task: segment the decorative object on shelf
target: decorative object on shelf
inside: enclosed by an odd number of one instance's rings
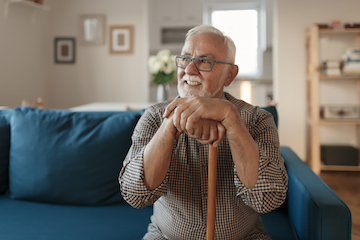
[[[110,53],[117,54],[126,54],[133,53],[133,35],[134,27],[132,26],[110,26]]]
[[[41,4],[43,4],[43,0],[27,0],[27,1],[36,3],[37,4],[43,5]]]
[[[4,14],[5,18],[7,18],[10,6],[14,4],[21,4],[26,5],[30,7],[35,9],[39,9],[45,11],[49,11],[50,7],[44,5],[42,0],[4,0]],[[34,20],[34,15],[35,11],[33,11],[33,18]]]
[[[335,20],[331,22],[331,27],[334,29],[342,29],[344,27],[341,21],[339,20]]]
[[[358,106],[347,106],[335,105],[331,106],[330,105],[326,106],[321,106],[320,109],[320,117],[324,119],[359,119],[360,117],[360,110]]]
[[[346,75],[360,75],[360,48],[349,48],[349,50],[348,48],[343,56],[342,56],[344,61],[343,64],[343,73]]]
[[[359,22],[357,23],[346,23],[344,24],[344,28],[348,28],[346,29],[351,28],[360,28],[360,23]]]
[[[354,22],[346,23],[343,24],[339,21],[334,21],[329,24],[327,23],[319,23],[315,25],[317,25],[319,29],[343,29],[341,28],[350,29],[356,29],[360,28],[360,24],[359,22],[355,23]]]
[[[319,24],[315,24],[317,25],[319,29],[329,29],[330,27],[330,25],[326,23],[317,23]]]
[[[103,45],[105,42],[105,36],[106,16],[103,14],[84,14],[86,15],[81,15],[79,20],[80,34],[80,43],[84,45]]]
[[[149,72],[153,75],[153,80],[154,84],[158,86],[157,95],[157,101],[159,102],[164,101],[168,99],[168,91],[169,87],[168,84],[174,81],[175,73],[176,71],[175,56],[171,54],[170,50],[165,49],[159,51],[156,56],[151,56],[148,61]]]
[[[55,63],[58,63],[71,64],[75,63],[75,51],[76,49],[75,44],[76,42],[75,38],[71,37],[56,37],[54,43],[54,51]]]

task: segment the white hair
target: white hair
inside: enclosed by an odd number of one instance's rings
[[[192,36],[197,34],[206,33],[211,33],[215,34],[223,39],[224,44],[227,46],[228,50],[227,57],[229,62],[233,63],[235,62],[236,48],[236,47],[232,39],[228,36],[227,36],[222,32],[218,29],[212,26],[208,25],[200,25],[190,29],[186,35],[186,37],[185,41],[189,39]]]

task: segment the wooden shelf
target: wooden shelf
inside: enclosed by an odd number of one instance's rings
[[[31,7],[35,9],[38,9],[44,11],[49,11],[50,9],[49,7],[42,4],[40,4],[26,0],[5,0],[4,12],[5,18],[8,16],[8,12],[11,5],[12,4],[23,4]]]
[[[322,164],[321,166],[321,170],[326,171],[360,171],[360,166],[354,166],[338,165],[328,165]]]
[[[315,173],[319,175],[321,171],[360,171],[360,166],[326,165],[321,162],[321,151],[320,126],[327,125],[332,126],[330,125],[354,126],[357,137],[357,148],[360,149],[360,119],[321,119],[320,116],[321,98],[320,93],[321,86],[326,81],[333,80],[336,87],[342,88],[341,81],[357,81],[356,91],[358,100],[358,104],[360,107],[360,80],[360,75],[350,75],[328,76],[320,72],[320,63],[322,59],[320,59],[320,44],[321,34],[354,34],[349,37],[354,37],[356,42],[355,46],[347,46],[360,48],[360,28],[352,29],[321,29],[316,25],[315,25],[306,30],[306,47],[307,75],[306,79],[307,89],[307,115],[307,126],[309,146],[307,158],[310,166]],[[330,38],[331,36],[325,36]]]
[[[319,33],[324,33],[337,34],[341,33],[339,34],[348,33],[360,33],[360,28],[346,28],[342,29],[319,29]]]
[[[331,79],[340,80],[360,80],[360,75],[341,75],[337,76],[335,75],[331,75],[329,76],[324,74],[320,74],[320,79],[325,80],[333,80]]]
[[[11,4],[12,3],[19,3],[31,6],[32,7],[43,10],[44,11],[48,11],[50,8],[49,7],[42,4],[40,4],[26,0],[9,0],[7,1]]]
[[[355,120],[349,119],[321,119],[319,123],[323,125],[360,125],[360,119],[353,119]]]

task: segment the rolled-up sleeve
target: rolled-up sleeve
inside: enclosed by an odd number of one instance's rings
[[[123,163],[123,166],[120,172],[119,177],[120,191],[125,201],[135,208],[140,208],[148,206],[152,204],[160,197],[166,195],[167,191],[168,173],[160,186],[153,190],[149,191],[144,183],[144,173],[143,160],[145,148],[148,143],[156,132],[160,124],[160,120],[156,120],[158,114],[150,110],[146,111],[139,121],[134,131],[132,138],[132,145]]]
[[[260,213],[267,213],[281,206],[286,198],[288,183],[288,178],[283,159],[280,153],[280,147],[277,129],[270,113],[261,110],[257,114],[253,123],[249,124],[249,130],[259,149],[260,156],[259,163],[258,180],[253,188],[247,188],[240,180],[236,173],[236,169],[234,169],[234,182],[237,189],[237,196],[241,197],[245,204],[251,207],[256,211]]]

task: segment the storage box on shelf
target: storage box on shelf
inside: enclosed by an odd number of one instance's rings
[[[350,35],[355,39],[355,46],[345,46],[348,48],[355,47],[360,48],[360,28],[328,29],[319,28],[319,25],[315,25],[306,30],[307,75],[307,96],[308,100],[307,107],[307,113],[308,117],[307,121],[309,150],[308,153],[308,158],[310,165],[314,172],[318,174],[323,170],[359,171],[360,171],[359,160],[356,166],[344,165],[329,165],[321,163],[321,151],[320,126],[353,126],[356,128],[358,149],[360,145],[360,119],[355,116],[357,112],[354,108],[359,108],[360,104],[360,75],[355,74],[349,75],[345,75],[342,71],[340,75],[327,75],[325,71],[321,72],[322,68],[320,64],[328,59],[320,59],[327,54],[321,52],[320,42],[321,42],[321,37],[325,35],[327,39],[321,43],[325,44],[333,37],[345,36],[345,34]],[[342,83],[347,81],[355,81],[356,85],[357,101],[356,105],[339,104],[338,107],[349,110],[352,108],[351,117],[345,117],[338,114],[340,116],[324,117],[324,108],[329,107],[322,102],[321,89],[321,84],[332,82],[337,83],[339,90],[342,86]],[[345,44],[349,44],[345,40]],[[342,145],[340,142],[338,145]]]

